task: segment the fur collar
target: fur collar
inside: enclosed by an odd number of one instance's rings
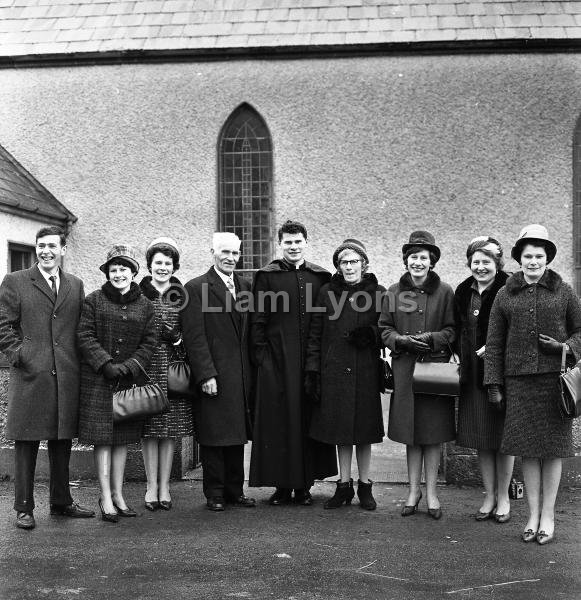
[[[456,297],[461,314],[465,314],[472,297],[472,285],[475,279],[471,276],[458,285],[456,292]],[[509,275],[503,271],[498,271],[492,284],[486,291],[483,301],[484,304],[488,298],[494,299],[498,291],[505,285]],[[492,299],[489,303],[492,304]]]
[[[150,276],[146,276],[140,281],[139,285],[143,294],[149,299],[153,301],[157,299],[160,295],[159,291],[155,288],[151,282],[153,278]],[[174,284],[181,285],[181,281],[172,275],[170,278],[170,284]],[[172,289],[172,285],[165,291],[164,296],[170,290]]]
[[[440,277],[433,271],[429,271],[426,279],[422,286],[418,287],[414,284],[410,273],[406,271],[402,276],[399,281],[401,291],[410,291],[418,289],[423,291],[428,294],[433,294],[438,288],[440,284]]]
[[[372,273],[365,273],[362,279],[359,283],[352,285],[346,282],[342,274],[338,273],[335,273],[330,280],[329,286],[332,291],[339,293],[346,290],[355,292],[359,291],[372,292],[376,290],[378,286],[378,282],[376,276]]]
[[[552,270],[547,268],[545,272],[537,284],[546,288],[550,291],[553,292],[557,291],[560,287],[562,283],[562,279],[559,274]],[[525,280],[522,271],[519,271],[509,278],[506,283],[506,288],[509,293],[513,295],[517,294],[522,289],[528,287],[528,285]]]
[[[283,272],[296,270],[295,267],[283,259],[276,259],[260,270],[267,272]],[[315,273],[328,273],[327,270],[313,263],[307,261],[303,261],[305,262],[298,268],[301,270],[308,270]]]
[[[101,289],[107,298],[117,304],[125,304],[133,302],[139,298],[142,294],[141,289],[137,283],[133,281],[131,283],[130,288],[125,294],[121,295],[117,289],[112,285],[110,281],[108,281],[102,285]]]

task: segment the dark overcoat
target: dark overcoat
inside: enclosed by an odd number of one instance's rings
[[[298,269],[283,260],[276,260],[256,273],[254,281],[254,310],[251,314],[250,336],[252,360],[256,366],[254,428],[250,473],[250,486],[274,486],[299,489],[311,486],[314,480],[334,475],[337,471],[335,447],[310,439],[308,435],[311,407],[306,401],[303,386],[306,349],[313,308],[321,286],[330,280],[330,272],[307,261]]]
[[[183,338],[192,372],[192,377],[198,393],[194,401],[194,422],[197,440],[202,446],[228,446],[245,444],[249,438],[251,422],[249,407],[249,398],[251,387],[251,370],[248,352],[248,313],[236,308],[236,304],[228,288],[212,266],[206,273],[186,283],[185,287],[189,300],[181,315]],[[238,300],[249,295],[250,283],[234,273],[233,277]],[[201,390],[201,384],[214,376],[217,380],[218,396],[206,396]]]
[[[323,286],[318,294],[317,305],[326,311],[314,313],[311,324],[305,370],[319,372],[321,376],[321,402],[313,407],[310,434],[314,439],[330,444],[345,445],[377,443],[382,441],[384,435],[380,389],[380,349],[382,345],[377,324],[381,309],[381,303],[385,288],[379,285],[374,274],[365,274],[360,284],[348,285],[341,274],[335,274],[330,283]],[[348,334],[358,327],[369,327],[375,335],[375,344],[359,349],[347,341]]]
[[[391,350],[394,381],[394,391],[391,399],[388,430],[388,437],[393,440],[410,445],[416,444],[414,425],[414,413],[416,406],[413,390],[413,375],[417,355],[397,349],[395,343],[396,335],[412,335],[427,332],[432,333],[433,345],[432,351],[424,356],[424,362],[448,362],[450,355],[448,345],[453,343],[455,334],[454,317],[454,292],[448,284],[441,281],[436,272],[430,271],[424,285],[418,288],[414,286],[410,274],[406,272],[397,283],[390,287],[384,299],[379,324],[383,342]],[[438,423],[422,423],[423,428],[438,428]],[[438,438],[439,431],[432,431],[433,437]],[[433,402],[439,402],[438,398],[433,396]]]
[[[81,376],[81,396],[79,418],[79,441],[95,445],[107,445],[139,441],[143,421],[132,421],[113,425],[112,409],[113,384],[106,379],[101,371],[106,362],[120,363],[132,358],[137,359],[144,369],[148,368],[156,346],[156,337],[153,305],[141,292],[139,286],[133,282],[129,291],[122,297],[109,282],[86,297],[77,334],[82,355]],[[140,368],[130,360],[127,365],[131,368],[133,378],[125,378],[121,383],[123,387],[130,386],[133,380],[140,382]]]
[[[71,439],[77,436],[80,375],[80,358],[76,338],[76,332],[84,297],[83,282],[76,277],[60,270],[60,284],[56,304],[50,287],[36,265],[29,269],[7,274],[0,287],[0,349],[10,362],[10,376],[8,390],[8,408],[5,436],[9,439],[20,440]]]

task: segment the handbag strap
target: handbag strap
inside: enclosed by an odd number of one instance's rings
[[[561,369],[561,373],[565,373],[566,371],[566,367],[567,349],[567,345],[563,343],[562,350]]]
[[[456,355],[453,351],[450,342],[447,341],[446,344],[450,352],[450,359],[452,359],[447,362],[451,362],[455,364],[459,364],[459,360]],[[418,355],[416,359],[416,362],[424,362],[424,359],[425,355]]]
[[[136,363],[148,382],[149,383],[151,383],[151,379],[150,377],[144,368],[138,360],[132,357],[129,359],[133,361]]]

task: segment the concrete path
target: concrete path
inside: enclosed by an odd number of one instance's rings
[[[265,503],[271,490],[257,488],[249,492],[260,501],[255,509],[232,508],[221,514],[206,511],[199,480],[173,483],[173,511],[149,513],[142,508],[143,484],[133,483],[126,486],[126,498],[140,512],[137,518],[110,525],[98,519],[76,520],[48,516],[47,483],[37,483],[37,529],[27,532],[14,528],[13,483],[0,482],[0,599],[6,600],[78,598],[84,600],[272,599],[277,600],[430,600],[437,599],[551,600],[580,598],[580,540],[581,489],[564,488],[559,495],[556,542],[544,547],[519,541],[527,509],[523,500],[513,502],[511,522],[502,526],[492,522],[476,523],[471,516],[481,502],[481,490],[442,486],[440,496],[445,516],[438,523],[427,516],[425,502],[420,503],[420,513],[405,519],[398,516],[406,493],[404,486],[376,485],[377,512],[364,512],[356,504],[333,511],[323,510],[322,503],[334,490],[330,483],[318,483],[314,490],[315,504],[311,507],[270,507]],[[79,502],[96,508],[98,489],[94,482],[82,482],[73,492]]]

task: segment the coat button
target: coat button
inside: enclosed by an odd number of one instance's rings
[[[126,304],[125,306],[124,304],[121,308],[122,310],[126,310],[127,308]]]
[[[122,320],[126,321],[127,320],[127,316],[125,315],[123,315],[122,318]]]
[[[351,368],[345,368],[345,372],[346,374],[350,374],[351,372]]]
[[[57,346],[59,345],[57,340],[56,342],[55,340],[54,345]]]
[[[529,288],[528,292],[531,293],[533,293],[534,289],[533,291],[533,288]]]
[[[54,377],[56,374],[56,370],[54,369],[52,369],[51,373]]]
[[[55,314],[53,314],[53,319],[56,319],[57,317],[57,315]]]
[[[118,341],[119,343],[123,343],[123,338],[119,338]]]
[[[419,314],[423,314],[423,310],[421,309],[419,309],[418,312]]]
[[[118,355],[119,355],[120,351],[119,350],[115,350],[115,354]]]
[[[531,335],[535,335],[535,331],[533,329],[530,333]]]

